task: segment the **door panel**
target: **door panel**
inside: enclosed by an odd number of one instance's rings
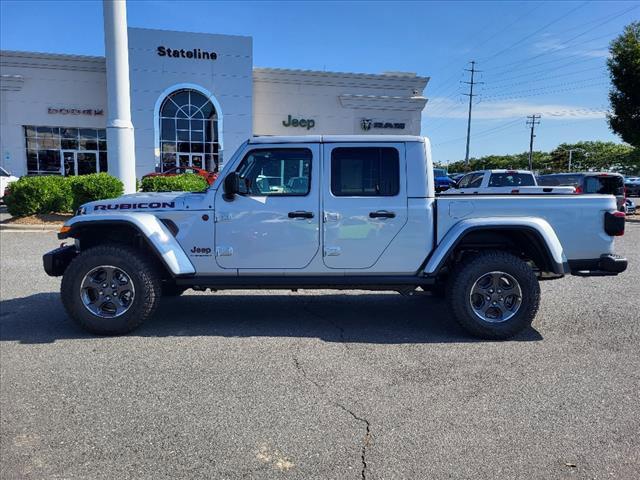
[[[328,268],[343,269],[367,269],[372,267],[407,221],[406,175],[405,144],[374,144],[366,146],[359,144],[324,144],[324,161],[323,210],[324,222],[323,227],[324,263]]]
[[[294,145],[278,146],[269,145],[251,148],[234,169],[241,178],[242,193],[229,200],[225,199],[221,187],[216,193],[216,261],[221,268],[284,270],[289,269],[302,269],[310,263],[319,250],[320,238],[319,183],[319,149],[317,145],[298,147]]]

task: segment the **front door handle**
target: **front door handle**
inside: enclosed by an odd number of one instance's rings
[[[294,218],[301,218],[310,219],[314,217],[314,213],[307,211],[294,211],[288,213],[288,217],[293,219]]]
[[[395,213],[384,210],[380,210],[378,211],[370,212],[369,215],[370,218],[395,218]]]

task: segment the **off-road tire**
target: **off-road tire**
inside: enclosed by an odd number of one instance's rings
[[[510,338],[530,326],[539,308],[540,296],[540,289],[538,280],[532,269],[526,262],[514,255],[506,252],[490,250],[464,261],[455,267],[449,278],[448,289],[448,301],[450,310],[459,324],[472,335],[480,338],[497,340]],[[500,323],[494,323],[483,320],[475,314],[470,300],[472,287],[479,278],[492,271],[504,272],[512,276],[519,284],[522,294],[521,304],[514,316]]]
[[[138,327],[147,319],[153,315],[161,295],[161,284],[159,272],[154,264],[144,253],[126,245],[109,244],[97,246],[82,252],[72,261],[66,270],[61,283],[61,295],[63,304],[68,314],[78,325],[92,333],[100,335],[116,335],[128,333]],[[129,309],[119,316],[114,318],[104,318],[94,314],[87,309],[83,303],[81,296],[81,284],[86,274],[95,268],[104,265],[111,265],[122,269],[130,278],[136,291]]]

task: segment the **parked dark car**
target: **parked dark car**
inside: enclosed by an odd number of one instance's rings
[[[627,196],[640,197],[640,177],[631,177],[625,179],[625,184],[626,192]]]
[[[435,190],[438,192],[446,190],[454,185],[455,183],[447,174],[446,170],[441,168],[434,168],[434,178]]]
[[[636,213],[636,205],[631,199],[627,198],[625,201],[625,213],[628,215],[635,215]]]
[[[624,178],[621,174],[605,172],[582,172],[580,173],[564,173],[543,175],[538,178],[538,184],[542,186],[572,186],[576,188],[576,194],[607,194],[616,196],[618,209],[624,212],[625,192]]]

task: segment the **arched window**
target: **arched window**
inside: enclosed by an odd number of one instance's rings
[[[183,89],[171,93],[163,102],[160,108],[160,128],[161,170],[165,171],[174,167],[196,167],[214,171],[218,170],[219,159],[218,120],[217,113],[213,104],[206,96],[196,90],[188,89]]]

